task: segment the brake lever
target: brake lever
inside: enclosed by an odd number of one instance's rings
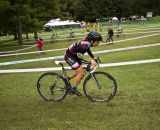
[[[99,57],[97,57],[98,62],[101,63],[101,61]]]
[[[95,60],[97,64],[98,68],[99,66],[100,68],[99,63],[101,63],[101,61],[99,57],[98,56]]]

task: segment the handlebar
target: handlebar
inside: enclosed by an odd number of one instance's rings
[[[80,60],[81,58],[82,63],[86,64],[90,64],[91,66],[91,62],[86,60],[84,60],[81,56]],[[99,65],[100,62],[101,64],[101,61],[99,57],[95,58],[97,59],[94,59],[97,64]]]
[[[101,63],[101,61],[99,57],[97,57],[96,61],[97,63]]]
[[[91,62],[83,59],[83,55],[79,53],[78,54],[78,58],[80,58],[82,62],[82,63],[87,64],[91,64]],[[101,61],[99,57],[95,57],[97,58],[93,60],[95,60],[97,64],[100,63],[101,63]]]
[[[98,56],[95,60],[97,64],[97,66],[93,67],[92,65],[91,67],[91,62],[86,60],[84,60],[81,56],[80,60],[81,58],[82,63],[87,64],[87,67],[83,67],[88,71],[90,71],[90,73],[93,73],[99,66],[99,64],[101,61],[99,57]],[[90,69],[93,68],[93,70]]]

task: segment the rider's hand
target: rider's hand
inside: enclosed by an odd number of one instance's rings
[[[91,66],[96,67],[97,66],[97,62],[95,60],[91,60]]]
[[[93,60],[98,61],[98,57],[94,57]]]
[[[102,63],[101,62],[99,57],[96,57],[92,59],[94,60],[98,63]]]

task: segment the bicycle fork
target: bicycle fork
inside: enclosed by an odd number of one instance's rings
[[[90,73],[92,78],[94,79],[94,81],[100,90],[101,88],[101,86],[96,78],[95,74],[96,73],[92,72]]]

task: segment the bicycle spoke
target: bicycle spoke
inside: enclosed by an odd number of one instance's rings
[[[87,77],[84,83],[84,91],[86,95],[90,100],[100,102],[107,101],[111,100],[114,96],[116,92],[117,88],[115,81],[111,76],[105,73],[101,72],[95,72],[95,76],[96,80],[92,77],[91,76]],[[99,86],[96,85],[99,84]]]
[[[44,74],[40,77],[38,81],[37,86],[38,91],[42,98],[43,98],[48,101],[61,101],[66,95],[66,91],[65,86],[66,88],[66,83],[63,78],[59,75],[55,73],[46,73]]]

